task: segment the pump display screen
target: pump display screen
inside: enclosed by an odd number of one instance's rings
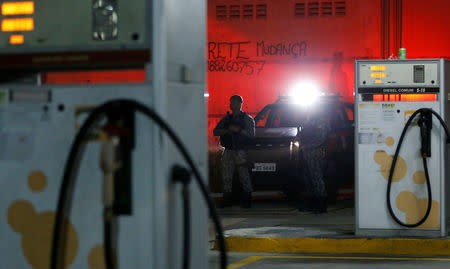
[[[3,2],[0,7],[1,11],[2,18],[1,23],[1,32],[14,33],[9,36],[9,45],[20,45],[24,43],[24,36],[22,32],[34,31],[34,19],[32,16],[34,13],[34,1],[25,1],[23,2]]]
[[[381,87],[386,88],[390,87],[394,88],[399,87],[432,87],[430,88],[439,87],[439,81],[438,64],[430,60],[426,61],[416,60],[391,60],[388,61],[360,62],[357,67],[358,73],[358,80],[357,78],[358,87],[362,88]]]
[[[34,13],[34,1],[24,1],[22,2],[5,2],[1,4],[1,13],[3,16],[12,15],[30,15]]]
[[[80,0],[76,1],[70,0],[53,0],[19,1],[0,1],[0,56],[11,55],[26,55],[40,53],[46,53],[59,54],[56,58],[48,58],[53,62],[59,62],[61,53],[86,52],[102,52],[109,51],[124,52],[150,49],[150,37],[151,31],[149,5],[149,1],[141,0]],[[85,59],[87,54],[82,54],[70,59]],[[40,57],[39,64],[43,64],[42,60],[47,58]],[[2,58],[2,65],[8,63]],[[36,60],[29,60],[30,64]]]
[[[414,69],[413,73],[414,79],[414,83],[424,83],[425,81],[425,66],[423,65],[414,65]]]

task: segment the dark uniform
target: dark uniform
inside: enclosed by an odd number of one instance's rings
[[[319,213],[326,212],[326,207],[327,193],[324,178],[326,163],[326,143],[328,135],[332,129],[329,120],[325,117],[321,117],[317,116],[307,121],[302,127],[301,137],[302,151],[306,165],[304,171],[304,180],[307,193],[307,202],[302,205],[302,209]]]
[[[251,116],[241,111],[238,115],[228,114],[218,123],[213,132],[217,136],[225,130],[228,130],[229,126],[232,125],[239,126],[241,130],[239,133],[228,133],[220,136],[220,140],[222,145],[225,149],[222,156],[222,170],[224,193],[224,198],[229,199],[232,191],[232,182],[235,169],[237,169],[244,193],[248,196],[253,190],[249,174],[247,160],[247,153],[245,148],[249,140],[255,136],[255,122]],[[246,198],[251,200],[251,196]]]

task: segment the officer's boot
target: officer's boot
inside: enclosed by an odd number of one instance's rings
[[[320,214],[328,212],[327,211],[327,201],[326,197],[318,197],[314,198],[314,204],[312,212],[316,214]]]
[[[328,201],[327,197],[322,197],[321,200],[321,213],[327,213],[327,207]]]
[[[252,193],[250,192],[243,192],[242,194],[241,203],[241,207],[244,208],[251,208],[252,197]]]
[[[300,196],[297,203],[297,207],[299,211],[304,212],[309,212],[313,209],[311,209],[312,205],[312,197],[309,196],[309,195],[305,195],[301,197]]]
[[[223,195],[223,199],[221,203],[219,203],[219,208],[223,208],[232,206],[232,192],[224,192]]]

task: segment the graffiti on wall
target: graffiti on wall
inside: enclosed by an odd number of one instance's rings
[[[267,57],[271,57],[276,56],[298,58],[306,56],[307,43],[303,41],[289,43],[285,42],[273,43],[269,43],[265,41],[251,42],[253,41],[245,41],[241,42],[208,42],[208,55],[207,68],[208,72],[233,72],[248,75],[259,75],[265,66]],[[252,58],[252,54],[256,58]]]
[[[294,58],[303,57],[301,56],[306,56],[306,49],[307,45],[305,41],[300,42],[286,43],[282,42],[274,44],[268,43],[264,41],[257,42],[257,56],[290,56]]]
[[[251,75],[255,74],[259,75],[263,69],[266,62],[265,60],[224,60],[208,60],[208,65],[207,67],[209,72],[232,72],[241,73],[247,75]]]

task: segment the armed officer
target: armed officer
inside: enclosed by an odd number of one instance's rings
[[[227,112],[227,115],[218,123],[213,132],[214,136],[220,136],[220,140],[221,144],[225,149],[222,156],[223,197],[223,202],[221,207],[231,206],[232,198],[232,182],[235,169],[237,169],[240,181],[243,187],[243,192],[241,200],[241,206],[245,208],[251,208],[251,194],[253,190],[249,174],[247,160],[247,153],[245,149],[246,145],[255,134],[255,123],[252,117],[246,113],[242,111],[243,98],[238,95],[233,95],[230,99],[230,109],[232,113]]]
[[[322,113],[311,108],[308,111],[306,121],[303,126],[300,136],[302,147],[303,156],[306,163],[304,173],[305,185],[307,192],[305,199],[299,206],[299,210],[312,212],[318,214],[327,212],[327,193],[325,181],[325,174],[327,151],[327,138],[331,131],[331,126],[328,117],[322,111]]]

